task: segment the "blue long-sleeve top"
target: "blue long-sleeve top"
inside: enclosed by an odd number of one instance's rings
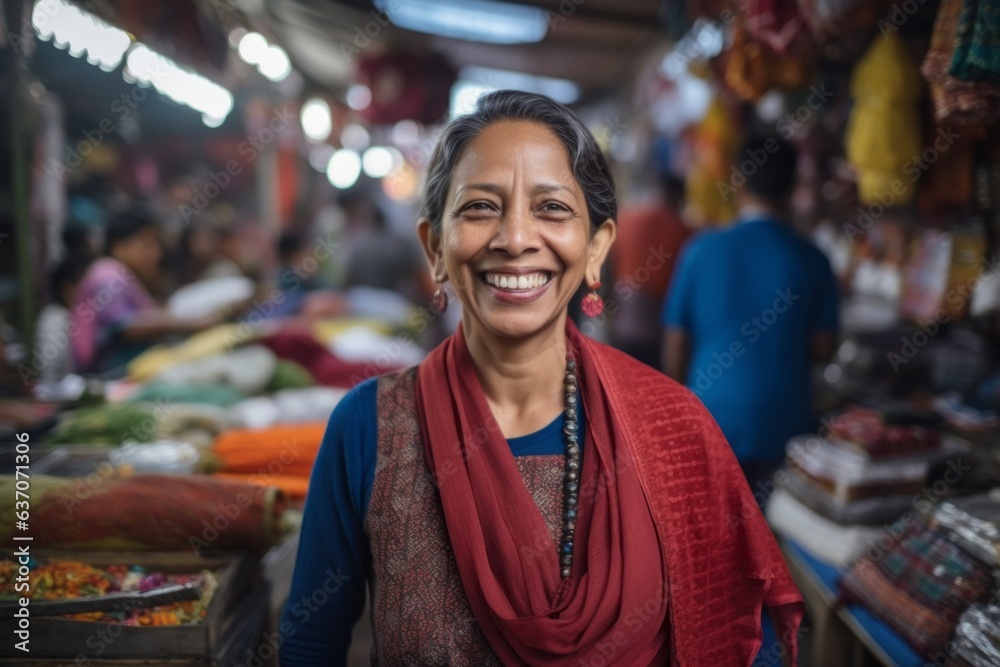
[[[377,377],[357,385],[339,403],[331,415],[312,473],[304,514],[297,560],[288,602],[279,627],[281,667],[324,667],[345,665],[353,627],[363,612],[367,579],[370,568],[370,551],[364,525],[374,479],[377,451],[377,416],[376,409]],[[534,433],[507,440],[514,456],[563,454],[565,450],[563,435],[564,415]],[[580,402],[580,443],[584,442],[584,416]]]

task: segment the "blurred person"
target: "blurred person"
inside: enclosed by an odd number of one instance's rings
[[[99,373],[121,367],[154,343],[176,334],[190,334],[210,327],[221,321],[217,315],[192,318],[175,316],[156,302],[150,294],[149,287],[158,283],[160,263],[163,253],[157,222],[145,211],[131,210],[116,214],[108,223],[105,236],[105,256],[92,264],[78,286],[72,311],[71,344],[75,368],[80,372]]]
[[[210,216],[203,216],[191,221],[182,233],[180,243],[181,262],[180,271],[183,283],[187,283],[214,278],[243,276],[242,271],[232,260],[223,253],[223,243],[228,232],[222,230]]]
[[[89,260],[97,259],[101,254],[102,234],[100,230],[83,224],[70,222],[63,230],[62,237],[63,247],[67,255],[77,258],[85,258]]]
[[[70,251],[66,258],[57,266],[50,276],[50,302],[40,313],[36,329],[35,351],[44,362],[39,370],[39,381],[49,385],[54,385],[73,372],[73,360],[69,342],[69,334],[71,322],[71,313],[78,285],[92,262],[91,258],[85,254],[79,255]]]
[[[330,283],[320,274],[320,255],[317,248],[307,242],[306,237],[299,232],[292,231],[282,234],[278,241],[277,248],[279,262],[278,279],[278,285],[281,290],[303,293],[330,288]]]
[[[430,297],[435,289],[417,245],[390,229],[382,212],[376,209],[371,226],[356,239],[346,267],[345,288],[363,286],[393,291],[402,295],[414,303],[425,303]]]
[[[310,482],[292,585],[281,625],[285,640],[280,649],[282,667],[344,665],[353,630],[370,591],[374,642],[372,663],[384,665],[749,665],[762,643],[756,617],[764,606],[772,612],[793,664],[803,603],[730,449],[707,411],[690,392],[649,366],[583,335],[568,317],[567,303],[582,286],[593,287],[616,236],[617,203],[610,169],[592,133],[569,109],[541,95],[500,89],[480,97],[473,112],[455,118],[444,128],[429,163],[418,234],[438,289],[432,302],[434,312],[447,311],[446,282],[461,302],[461,325],[418,366],[364,381],[342,398],[331,415]],[[338,598],[317,606],[309,601],[324,587]]]
[[[662,314],[665,329],[663,359],[666,374],[692,388],[719,423],[752,486],[770,477],[783,461],[785,444],[791,436],[817,430],[812,400],[811,365],[827,361],[833,354],[838,328],[838,286],[825,255],[793,230],[787,218],[788,204],[796,179],[797,154],[793,144],[773,136],[749,139],[738,154],[736,169],[754,159],[755,169],[744,169],[745,185],[737,191],[739,210],[735,226],[695,236],[683,249]]]
[[[684,181],[667,172],[660,179],[661,192],[659,200],[655,205],[623,210],[619,222],[619,235],[612,252],[612,296],[618,308],[611,320],[611,341],[614,346],[650,366],[660,368],[661,337],[662,333],[659,314],[681,247],[691,234],[680,214],[684,204]]]

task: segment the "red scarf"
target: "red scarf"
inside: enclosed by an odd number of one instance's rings
[[[779,607],[778,634],[789,633],[793,655],[802,602],[729,448],[703,406],[679,385],[615,350],[588,340],[568,321],[567,344],[577,361],[586,419],[581,482],[572,578],[561,580],[557,549],[486,402],[461,327],[419,366],[415,398],[429,465],[438,484],[446,526],[466,596],[482,631],[505,665],[574,665],[585,664],[634,665],[665,664],[668,651],[682,667],[708,664],[749,665],[760,644],[760,605]]]

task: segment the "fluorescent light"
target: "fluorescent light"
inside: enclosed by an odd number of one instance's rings
[[[32,24],[39,38],[43,40],[51,39],[57,47],[66,49],[70,55],[77,58],[86,56],[87,61],[106,71],[111,71],[118,67],[131,43],[131,37],[124,31],[106,23],[94,15],[62,0],[41,0],[34,5],[32,16]]]
[[[326,171],[328,180],[333,186],[339,189],[347,189],[356,183],[360,175],[362,166],[360,157],[356,151],[349,149],[340,149],[332,155]]]
[[[563,104],[571,104],[577,101],[580,95],[579,86],[570,80],[551,77],[538,76],[520,72],[485,67],[470,66],[460,69],[459,79],[473,83],[490,90],[503,89],[512,89],[541,94]]]
[[[274,82],[278,82],[288,77],[292,70],[290,59],[285,51],[279,46],[271,44],[258,64],[258,68],[261,74],[266,78]]]
[[[419,32],[472,41],[501,44],[519,44],[540,42],[546,36],[548,25],[546,11],[541,8],[488,0],[407,0],[403,2],[395,0],[375,0],[376,7],[386,13],[392,23],[399,27]]]
[[[316,142],[326,141],[332,130],[332,118],[330,108],[326,101],[321,98],[313,98],[306,101],[302,108],[300,116],[303,131],[307,138]]]
[[[269,46],[267,41],[261,33],[251,32],[243,36],[239,42],[238,51],[239,56],[247,63],[253,65],[257,65],[266,57]]]
[[[126,78],[133,78],[140,84],[151,85],[160,93],[203,114],[203,120],[207,116],[206,124],[213,122],[222,123],[233,108],[234,100],[229,90],[191,70],[178,65],[171,60],[153,51],[144,45],[138,43],[129,51],[126,61]]]
[[[366,86],[357,84],[351,86],[348,90],[346,96],[346,100],[349,107],[355,110],[360,111],[365,109],[371,104],[372,96],[370,89]]]

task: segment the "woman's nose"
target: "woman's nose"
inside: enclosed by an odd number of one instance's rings
[[[490,245],[490,250],[504,250],[512,256],[518,256],[527,251],[539,249],[540,239],[537,228],[537,222],[529,212],[524,210],[512,210],[502,217],[493,240]]]

